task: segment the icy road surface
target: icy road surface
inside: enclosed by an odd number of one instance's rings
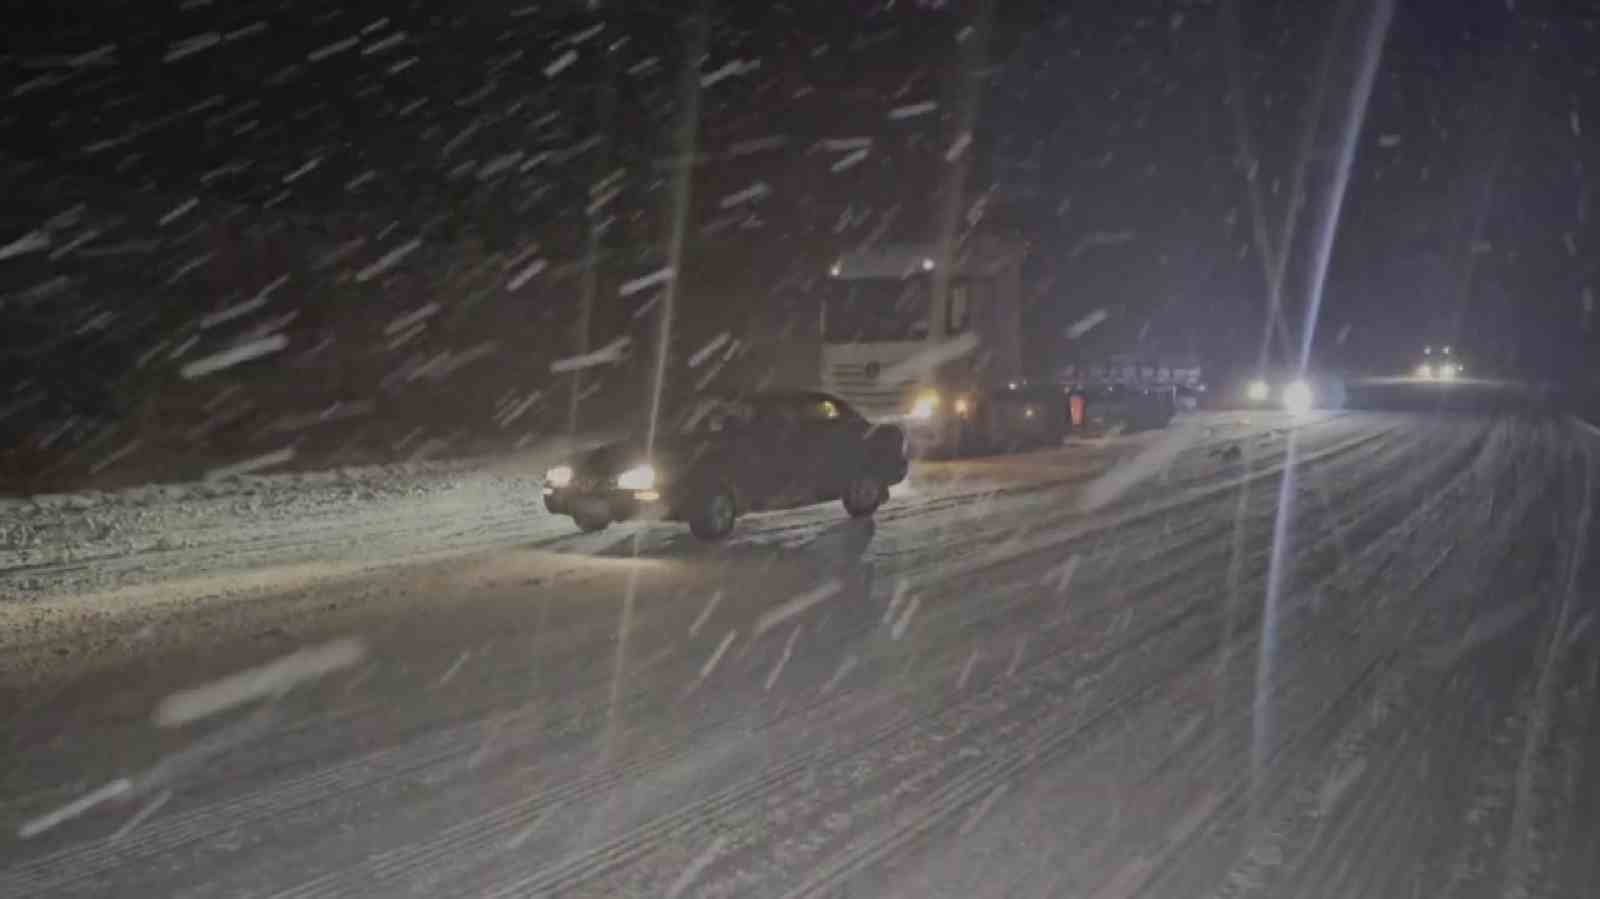
[[[281,496],[322,512],[205,526],[163,548],[133,520],[88,534],[78,560],[37,561],[1,608],[6,765],[0,766],[0,896],[32,896],[1280,896],[1594,896],[1600,753],[1594,576],[1586,562],[1591,434],[1558,417],[1350,413],[1294,422],[1277,415],[1191,416],[1165,431],[1009,457],[921,465],[872,522],[850,522],[836,504],[747,518],[724,547],[697,545],[680,528],[631,525],[583,536],[539,509],[536,472],[457,473],[346,507]]]

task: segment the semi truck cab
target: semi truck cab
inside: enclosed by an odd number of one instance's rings
[[[1047,422],[1064,402],[1052,404],[1019,402],[1022,373],[1020,354],[1020,278],[1023,244],[981,234],[942,265],[932,244],[898,244],[847,254],[831,264],[820,315],[822,388],[843,397],[869,418],[904,426],[914,445],[926,451],[996,444],[1002,428],[1014,420]]]

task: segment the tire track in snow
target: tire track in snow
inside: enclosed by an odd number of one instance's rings
[[[962,793],[974,801],[978,801],[990,794],[992,790],[997,789],[997,783],[986,781],[970,790],[968,793]],[[970,720],[966,720],[962,730],[973,729],[976,731],[984,731],[987,725],[992,725],[992,721],[985,721],[977,725],[973,725]],[[849,758],[840,758],[840,760],[832,761],[829,766],[830,769],[839,768],[846,765],[851,758],[859,758],[859,752],[858,755],[853,755]],[[949,814],[954,814],[961,809],[966,807],[964,802],[957,805],[949,807]],[[1118,654],[1131,650],[1131,645],[1125,645],[1118,648]],[[1114,664],[1111,659],[1099,659],[1098,664]],[[1177,616],[1181,625],[1181,620],[1188,616]],[[1206,649],[1201,656],[1210,653],[1210,649]],[[1145,635],[1141,635],[1141,638],[1149,638],[1150,632]],[[1165,630],[1165,627],[1157,627],[1157,630]],[[918,822],[924,816],[917,816]],[[965,716],[970,719],[970,714]],[[972,709],[966,709],[967,713]],[[955,737],[949,737],[949,739],[955,739]]]
[[[271,816],[278,813],[284,806],[274,803],[275,807],[269,806],[265,808],[258,807],[255,812],[260,816]],[[214,832],[214,827],[223,827],[227,825],[217,821],[211,821],[203,827],[202,832]],[[146,829],[141,829],[141,833],[152,833],[155,829],[155,821],[151,825],[147,825]],[[121,856],[125,859],[125,854],[128,849],[128,843],[125,843],[117,856]],[[352,790],[363,788],[358,785],[347,785],[347,789]],[[472,745],[472,749],[477,749],[477,741],[467,741]],[[302,792],[300,797],[309,797],[310,793]],[[224,816],[224,821],[230,821],[233,816]],[[431,761],[423,761],[422,766],[430,765]],[[290,793],[290,798],[294,798],[294,789]],[[637,775],[639,771],[634,771],[634,773],[629,773]],[[316,797],[310,797],[314,802]],[[453,755],[453,753],[446,753],[446,755]],[[326,781],[321,783],[326,786]],[[279,798],[283,798],[281,792]]]
[[[532,815],[531,811],[528,815],[507,819],[495,818],[484,822],[484,829],[471,831],[480,835],[469,840],[466,844],[471,846],[488,845],[494,843],[503,835],[503,831],[520,823]],[[419,852],[415,857],[421,860],[416,867],[409,865],[388,873],[396,877],[410,876],[410,872],[439,863],[439,856],[433,852]],[[463,837],[452,841],[446,853],[457,852],[470,855],[464,848],[460,840],[468,839]],[[629,857],[633,857],[632,853],[648,851],[648,848],[635,847],[628,849]]]
[[[820,872],[800,887],[787,894],[791,896],[823,894],[840,887],[850,878],[883,861],[999,786],[1010,783],[1027,768],[1036,768],[1066,740],[1079,734],[1079,728],[1046,737],[1044,747],[1013,753],[1011,758],[989,766],[987,775],[948,788],[935,800],[930,800],[920,812],[899,816],[910,824],[877,839],[869,841],[852,856],[829,870]],[[1196,662],[1211,655],[1215,645],[1208,645],[1192,657]],[[1106,714],[1120,708],[1123,700],[1116,700]],[[1232,790],[1234,801],[1245,784],[1239,784]],[[1190,829],[1196,835],[1204,829],[1197,824]],[[1212,814],[1227,801],[1222,800],[1212,807]],[[1170,851],[1178,851],[1186,841],[1180,841]],[[1374,538],[1372,545],[1380,544],[1381,536]],[[1148,691],[1152,685],[1144,685],[1139,691]],[[1185,665],[1181,670],[1186,671],[1193,667]],[[1318,720],[1327,720],[1326,713]]]
[[[1389,828],[1406,818],[1384,816],[1383,809],[1397,810],[1405,806],[1404,798],[1412,795],[1420,781],[1403,753],[1388,755],[1380,766],[1368,764],[1363,776],[1350,785],[1357,793],[1341,795],[1334,808],[1335,820],[1341,822],[1331,843],[1318,844],[1317,837],[1293,836],[1294,831],[1287,819],[1263,828],[1266,834],[1291,834],[1284,839],[1308,840],[1314,852],[1303,860],[1317,865],[1309,871],[1291,857],[1290,882],[1273,882],[1267,895],[1313,895],[1318,888],[1326,888],[1339,895],[1376,895],[1387,891],[1369,885],[1336,887],[1350,857],[1379,859],[1387,856],[1381,853],[1369,855],[1349,848],[1349,838],[1376,852]],[[1431,524],[1461,525],[1460,519],[1452,519],[1441,501],[1429,501],[1427,512],[1432,519],[1411,529],[1435,538],[1435,544],[1454,540],[1457,533],[1483,533],[1491,545],[1519,527],[1520,517],[1487,515],[1471,490],[1474,465],[1440,493],[1480,520],[1461,527],[1435,527]],[[1409,719],[1389,709],[1382,720],[1354,717],[1337,740],[1327,741],[1327,754],[1333,757],[1330,778],[1352,759],[1363,760],[1373,757],[1371,747],[1357,752],[1356,747],[1371,744],[1373,729],[1385,724],[1391,730],[1407,726]],[[1267,889],[1262,878],[1277,862],[1262,867],[1257,858],[1279,858],[1296,848],[1273,845],[1269,835],[1252,850],[1239,852],[1240,861],[1219,881],[1231,885],[1224,894],[1235,895],[1242,891]],[[1436,681],[1429,696],[1414,695],[1408,705],[1432,710],[1443,693],[1444,681],[1412,657],[1389,672],[1387,693],[1394,694],[1420,675],[1422,683]],[[1311,823],[1297,825],[1303,830],[1310,827],[1320,835],[1326,828],[1323,794],[1328,779],[1305,783],[1297,790],[1299,811],[1289,813]],[[1417,570],[1412,574],[1416,582],[1404,592],[1418,597],[1424,589],[1449,590],[1447,586],[1432,587],[1437,572],[1426,562],[1435,552],[1420,553],[1414,550],[1408,555]],[[1195,871],[1171,874],[1171,895],[1193,895]],[[1405,652],[1411,642],[1408,636],[1378,634],[1374,639],[1390,645],[1392,653]],[[1460,733],[1454,739],[1421,741],[1421,746],[1460,745]],[[1351,829],[1351,821],[1378,820],[1383,826]],[[1418,621],[1434,613],[1426,604],[1412,611]],[[1464,571],[1455,580],[1472,584],[1475,572]],[[1405,741],[1416,742],[1412,730],[1401,730],[1400,737]],[[1365,865],[1366,876],[1375,877],[1376,865]],[[1381,567],[1369,576],[1373,578],[1389,573]],[[1392,774],[1401,778],[1385,786]],[[1411,836],[1402,828],[1401,841]],[[1340,650],[1335,646],[1328,651],[1336,655]],[[1215,847],[1207,853],[1216,856]]]

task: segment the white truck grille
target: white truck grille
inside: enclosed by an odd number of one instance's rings
[[[890,382],[880,380],[869,364],[838,362],[828,367],[824,390],[839,396],[869,419],[880,419],[896,417],[904,414],[908,400],[915,387],[915,382],[908,379]]]

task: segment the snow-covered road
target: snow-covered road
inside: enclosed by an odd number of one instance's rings
[[[725,546],[698,545],[680,527],[631,525],[582,536],[538,508],[536,459],[487,470],[431,472],[344,503],[292,499],[234,529],[197,511],[189,536],[163,545],[134,518],[87,534],[74,558],[37,557],[0,575],[5,758],[0,770],[0,896],[1201,896],[1594,895],[1600,753],[1593,556],[1587,553],[1591,434],[1552,416],[1349,413],[1294,421],[1276,414],[1190,416],[1162,431],[1008,457],[922,464],[872,522],[849,521],[835,505],[748,517]]]

